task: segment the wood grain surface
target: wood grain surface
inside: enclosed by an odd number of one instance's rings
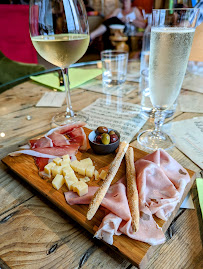
[[[131,263],[116,252],[100,241],[93,239],[91,234],[64,213],[36,191],[27,183],[9,169],[4,164],[0,162],[0,268],[25,269],[52,268],[77,269],[81,268],[86,269],[104,268],[119,269],[136,269]],[[0,137],[0,160],[11,152],[16,150],[19,146],[25,144],[32,137],[43,134],[51,128],[50,122],[53,115],[57,112],[65,110],[65,105],[61,108],[38,108],[34,106],[44,93],[51,90],[50,89],[32,82],[28,81],[10,89],[0,95],[0,132],[6,135]],[[166,232],[167,241],[156,249],[148,260],[147,269],[196,269],[203,268],[203,252],[202,248],[203,230],[202,220],[195,183],[194,182],[191,192],[195,207],[195,210],[185,209],[180,209],[177,213]],[[74,89],[71,94],[73,108],[76,112],[87,106],[99,98],[106,98],[106,95],[78,89]],[[197,177],[200,177],[200,168],[175,147],[168,152],[183,166],[196,172]],[[166,120],[168,122],[187,119],[203,115],[199,113],[183,113],[177,109],[173,117]],[[139,91],[135,90],[123,98],[124,102],[140,103]],[[153,119],[149,119],[141,130],[145,130],[153,126]],[[135,147],[141,149],[136,139],[136,135],[131,144]],[[31,120],[27,120],[27,115],[32,116]],[[116,96],[111,99],[117,100]],[[183,94],[187,90],[182,90]]]

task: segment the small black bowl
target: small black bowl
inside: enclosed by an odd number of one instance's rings
[[[108,144],[109,145],[99,144],[94,142],[97,134],[95,133],[97,132],[93,131],[89,134],[88,139],[89,139],[89,143],[91,147],[94,152],[100,155],[104,155],[109,154],[116,150],[119,145],[120,141],[120,135],[117,131],[112,129],[108,129],[108,132],[112,131],[111,130],[115,132],[118,137],[118,140],[116,142]]]

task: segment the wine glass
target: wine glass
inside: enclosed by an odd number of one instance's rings
[[[150,98],[155,111],[155,130],[148,130],[143,132],[138,135],[138,142],[147,149],[154,150],[160,148],[167,149],[171,148],[174,144],[172,140],[168,135],[161,131],[162,126],[165,118],[164,114],[166,109],[168,109],[175,101],[179,95],[186,70],[192,44],[196,23],[198,17],[199,9],[193,8],[195,9],[161,9],[152,11],[152,23],[150,49],[149,72],[149,84]]]
[[[71,104],[69,79],[68,72],[68,67],[80,59],[86,51],[89,44],[89,29],[85,7],[82,0],[30,0],[29,20],[31,40],[38,53],[47,61],[61,68],[63,75],[66,97],[67,107],[66,112],[59,113],[53,117],[52,121],[57,125],[65,124],[71,122],[84,121],[84,117],[81,115],[76,115],[73,110]]]

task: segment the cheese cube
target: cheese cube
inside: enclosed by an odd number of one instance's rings
[[[95,167],[93,166],[88,166],[86,169],[86,176],[90,177],[91,178],[94,174]]]
[[[76,182],[74,179],[72,179],[67,177],[63,178],[65,179],[65,183],[67,187],[70,191],[74,189],[73,188],[72,185],[78,181],[78,178]]]
[[[54,159],[53,158],[53,162],[57,165],[60,165],[62,161],[62,159],[58,157]]]
[[[72,187],[74,192],[78,192],[76,193],[80,196],[82,196],[88,193],[88,186],[84,181],[80,181],[75,183],[72,185]]]
[[[71,169],[72,168],[76,173],[78,169],[78,168],[80,164],[81,163],[77,160],[76,160],[72,162],[70,162]]]
[[[75,174],[74,171],[72,172],[65,176],[65,177],[70,179],[71,180],[75,181],[76,183],[78,180],[78,179]]]
[[[56,164],[53,162],[51,162],[47,164],[44,168],[44,172],[49,175],[51,175],[51,171],[52,167],[54,167]]]
[[[94,172],[95,180],[98,180],[99,178],[99,173],[96,169]]]
[[[70,156],[68,154],[63,156],[62,157],[64,161],[68,161],[70,164],[71,159],[70,161]]]
[[[62,172],[63,176],[67,176],[71,173],[74,173],[73,169],[69,166],[65,166],[67,167],[62,167]]]
[[[70,164],[68,160],[64,160],[60,162],[62,163],[60,165],[64,167],[70,167]]]
[[[52,167],[51,172],[53,177],[55,177],[57,174],[62,175],[62,171],[63,167],[55,165],[55,166]]]
[[[91,159],[89,158],[87,158],[80,161],[80,163],[81,163],[85,166],[93,166],[93,163]]]
[[[80,181],[89,182],[90,180],[90,178],[86,176],[87,177],[81,178],[80,177]]]
[[[59,190],[65,182],[65,180],[63,176],[58,174],[57,174],[54,179],[53,178],[52,184],[55,189]]]
[[[77,172],[81,175],[85,176],[86,174],[86,166],[82,165],[84,164],[79,163],[79,165],[77,169]]]
[[[102,180],[106,180],[105,179],[107,175],[107,172],[104,170],[102,170],[99,176]]]

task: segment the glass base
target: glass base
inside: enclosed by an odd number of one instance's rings
[[[138,142],[145,148],[151,150],[156,150],[160,148],[167,150],[171,149],[175,145],[171,138],[165,133],[161,132],[157,133],[154,132],[156,131],[148,130],[139,134],[137,138]]]
[[[74,116],[70,116],[67,112],[63,112],[56,114],[52,119],[52,124],[55,124],[57,126],[63,125],[70,124],[78,122],[87,122],[88,118],[86,116],[79,114],[74,114]]]

